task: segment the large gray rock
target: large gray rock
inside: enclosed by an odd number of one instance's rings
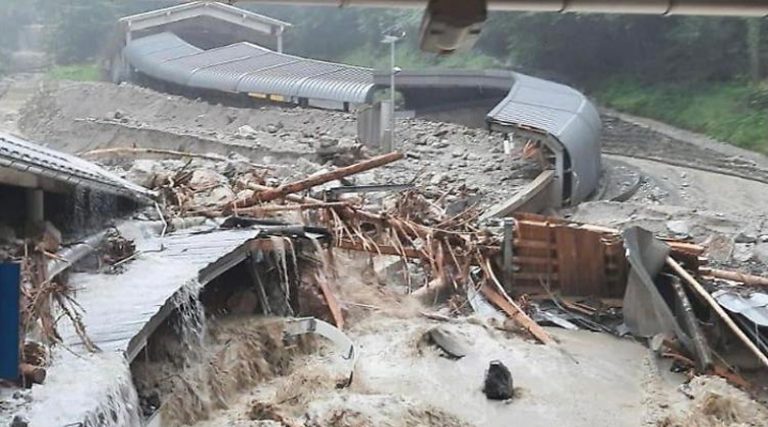
[[[129,181],[147,188],[153,188],[158,174],[161,170],[161,166],[159,162],[154,160],[139,159],[134,161],[125,178]]]

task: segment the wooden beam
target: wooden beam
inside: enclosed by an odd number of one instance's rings
[[[739,282],[743,283],[746,285],[753,286],[768,287],[768,278],[743,273],[735,271],[722,270],[718,269],[710,269],[708,271],[710,276],[717,278]]]
[[[507,216],[514,212],[523,210],[528,211],[538,211],[547,205],[541,202],[543,198],[545,200],[551,193],[555,175],[554,171],[550,170],[544,170],[534,180],[527,184],[509,199],[501,202],[491,207],[479,218],[480,222],[493,218],[497,218]]]
[[[545,330],[526,314],[518,304],[508,296],[495,276],[489,261],[486,259],[486,265],[484,269],[489,280],[495,284],[495,290],[486,284],[482,285],[480,290],[486,298],[509,316],[522,327],[528,331],[538,340],[542,343],[548,345],[556,344],[556,341]]]
[[[336,327],[342,330],[344,326],[344,320],[342,312],[337,299],[326,280],[320,274],[316,274],[317,282],[334,321]]]
[[[242,201],[236,203],[233,207],[245,207],[252,206],[260,202],[269,201],[284,197],[289,194],[297,193],[325,183],[382,166],[401,159],[405,156],[397,151],[386,154],[371,158],[349,166],[343,167],[324,173],[311,176],[304,179],[259,192],[258,192]]]

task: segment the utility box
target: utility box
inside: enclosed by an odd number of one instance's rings
[[[0,378],[15,382],[19,379],[20,347],[20,265],[16,263],[0,263]]]

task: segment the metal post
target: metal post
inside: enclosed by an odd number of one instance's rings
[[[395,42],[394,40],[390,43],[391,49],[391,63],[390,72],[391,76],[390,83],[391,98],[390,103],[391,108],[390,115],[390,137],[391,141],[390,146],[391,149],[396,149],[395,138],[395,69]]]
[[[277,49],[278,53],[283,53],[283,33],[284,29],[283,27],[279,27],[277,31]]]
[[[502,251],[503,261],[503,272],[504,286],[508,289],[512,288],[514,284],[514,229],[515,221],[511,218],[504,218],[503,225],[503,247]]]

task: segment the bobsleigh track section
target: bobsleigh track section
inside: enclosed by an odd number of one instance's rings
[[[130,80],[193,96],[226,97],[248,105],[269,102],[291,105],[348,111],[361,111],[374,104],[376,92],[389,88],[389,73],[366,68],[293,56],[282,52],[282,33],[290,24],[217,2],[194,2],[122,18],[109,68],[114,82]],[[584,95],[568,86],[510,71],[489,70],[404,70],[396,76],[397,89],[403,96],[405,108],[417,116],[448,121],[470,122],[507,135],[509,139],[539,148],[547,170],[521,198],[495,210],[495,217],[522,207],[533,210],[579,203],[592,194],[598,186],[601,171],[600,152],[601,121],[597,110]]]

